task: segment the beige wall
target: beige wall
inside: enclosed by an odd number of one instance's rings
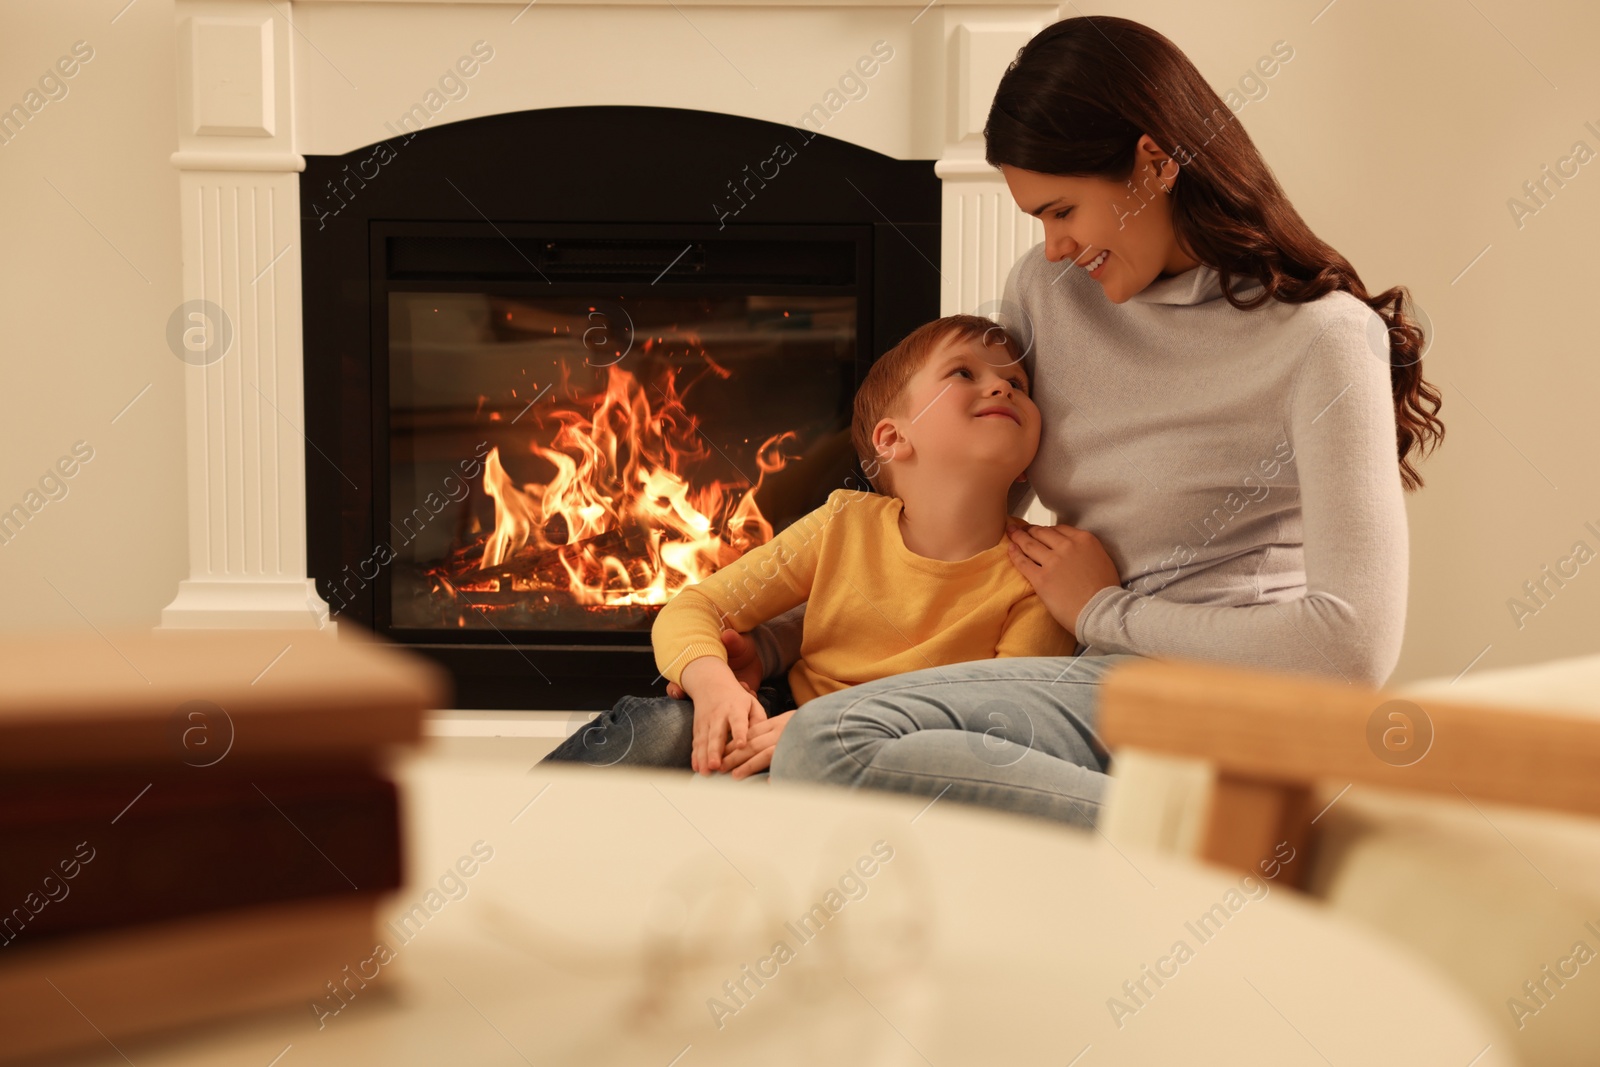
[[[1600,537],[1583,529],[1585,520],[1600,528],[1600,469],[1596,468],[1600,349],[1593,340],[1599,272],[1595,242],[1600,233],[1600,156],[1517,229],[1506,202],[1581,140],[1600,154],[1600,137],[1583,127],[1591,119],[1600,130],[1600,71],[1591,46],[1600,36],[1600,8],[1570,0],[1531,8],[1479,1],[1476,6],[1438,0],[1376,5],[1338,1],[1311,24],[1327,0],[1264,2],[1208,5],[1149,2],[1099,8],[1154,25],[1186,51],[1219,90],[1239,79],[1279,39],[1290,42],[1296,57],[1267,82],[1268,96],[1243,107],[1240,117],[1294,203],[1315,231],[1350,260],[1372,292],[1405,284],[1434,321],[1437,337],[1424,362],[1424,375],[1444,393],[1445,444],[1421,468],[1427,486],[1409,497],[1411,573],[1407,637],[1393,681],[1460,672],[1488,645],[1474,671],[1600,651],[1600,555],[1519,628],[1506,603],[1583,541],[1600,554]],[[1489,251],[1456,280],[1486,245]]]
[[[1446,445],[1422,467],[1427,487],[1410,498],[1412,573],[1408,640],[1394,681],[1458,672],[1489,645],[1476,670],[1600,650],[1600,560],[1586,566],[1519,629],[1506,603],[1582,540],[1599,553],[1600,503],[1595,402],[1600,381],[1592,332],[1597,272],[1591,240],[1600,232],[1600,160],[1585,167],[1534,216],[1514,224],[1506,201],[1582,140],[1599,153],[1600,74],[1589,45],[1600,36],[1600,10],[1573,0],[1536,9],[1432,0],[1383,6],[1338,1],[1318,15],[1323,0],[1193,5],[1165,1],[1093,7],[1149,23],[1176,41],[1223,91],[1282,39],[1295,53],[1239,115],[1312,228],[1352,260],[1371,289],[1407,284],[1437,327],[1425,372],[1445,393]],[[17,101],[80,39],[95,55],[0,153],[4,259],[0,259],[0,509],[20,501],[51,465],[84,440],[95,454],[11,544],[0,545],[0,628],[152,625],[185,573],[181,365],[165,345],[166,319],[180,300],[174,110],[174,34],[171,2],[140,0],[123,13],[112,3],[7,5],[0,17],[0,106]]]
[[[12,141],[0,145],[0,248],[0,509],[10,509],[80,440],[93,450],[93,458],[66,481],[67,496],[47,504],[14,539],[0,548],[0,627],[81,629],[153,624],[187,572],[182,366],[164,343],[167,316],[181,300],[177,176],[168,159],[174,148],[175,39],[172,3],[141,0],[112,22],[124,0],[113,3],[6,3],[0,11],[0,108],[19,102],[78,40],[93,48],[93,57],[65,81],[67,96],[47,103]],[[111,421],[148,383],[152,387],[113,425]]]

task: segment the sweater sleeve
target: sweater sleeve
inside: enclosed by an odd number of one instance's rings
[[[1065,631],[1036,594],[1030,592],[1013,605],[1008,613],[1004,628],[997,643],[995,658],[1014,657],[1056,657],[1073,655],[1077,643],[1072,635]]]
[[[1089,599],[1076,620],[1075,633],[1097,653],[1129,653],[1213,660],[1270,670],[1328,675],[1353,683],[1382,686],[1397,664],[1404,629],[1408,575],[1408,527],[1398,463],[1395,420],[1388,360],[1379,358],[1367,338],[1369,330],[1381,337],[1382,320],[1368,308],[1373,323],[1356,314],[1338,316],[1311,342],[1290,393],[1286,417],[1300,486],[1305,589],[1300,597],[1280,602],[1238,606],[1177,603],[1114,586],[1101,590]]]
[[[806,604],[803,603],[753,628],[748,635],[756,644],[763,671],[763,679],[786,673],[800,658]]]
[[[681,589],[662,609],[652,626],[652,643],[656,664],[663,677],[681,686],[681,670],[695,658],[712,655],[726,662],[728,657],[719,637],[724,626],[744,631],[806,601],[815,576],[822,527],[834,516],[836,491],[823,506],[794,523],[765,544],[751,550],[698,583]]]

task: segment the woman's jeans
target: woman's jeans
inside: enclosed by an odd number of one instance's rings
[[[776,746],[771,765],[772,781],[824,782],[922,795],[1040,816],[1083,827],[1093,827],[1109,791],[1109,754],[1095,733],[1100,679],[1115,665],[1144,658],[1130,653],[1095,656],[998,658],[924,669],[870,682],[811,700],[793,718]]]
[[[922,795],[1040,816],[1084,827],[1093,827],[1109,791],[1109,755],[1095,733],[1099,682],[1113,666],[1143,657],[1115,654],[978,660],[906,673],[862,684],[812,700],[793,716],[774,750],[771,780],[825,782]],[[546,759],[592,764],[690,768],[693,702],[662,697],[624,697],[611,709],[564,741]],[[757,695],[770,717],[795,706],[784,677],[766,680]]]
[[[601,766],[618,765],[691,769],[693,730],[693,702],[688,700],[677,700],[663,696],[645,697],[624,696],[610,709],[568,737],[543,762],[572,762]],[[785,675],[763,681],[756,694],[769,718],[795,708],[796,703]]]

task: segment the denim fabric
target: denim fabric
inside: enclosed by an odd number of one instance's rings
[[[916,794],[1039,816],[1082,827],[1093,827],[1109,791],[1109,754],[1095,733],[1099,681],[1115,665],[1144,657],[1112,653],[1100,656],[998,658],[924,669],[870,682],[812,700],[793,717],[776,747],[771,765],[771,780],[832,783]]]
[[[646,697],[624,696],[610,709],[568,737],[540,762],[573,762],[599,766],[619,765],[691,769],[693,730],[693,701],[657,696]],[[769,718],[796,707],[786,676],[764,680],[756,695]]]

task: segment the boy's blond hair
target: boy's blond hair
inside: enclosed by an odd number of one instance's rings
[[[864,473],[877,492],[892,496],[885,462],[878,457],[871,440],[873,430],[882,418],[896,414],[910,380],[945,339],[953,335],[958,340],[981,339],[985,347],[994,346],[1001,349],[989,362],[998,365],[1020,364],[1024,353],[1016,338],[993,320],[981,316],[960,314],[940,318],[924,324],[905,337],[872,365],[854,398],[851,439]]]

